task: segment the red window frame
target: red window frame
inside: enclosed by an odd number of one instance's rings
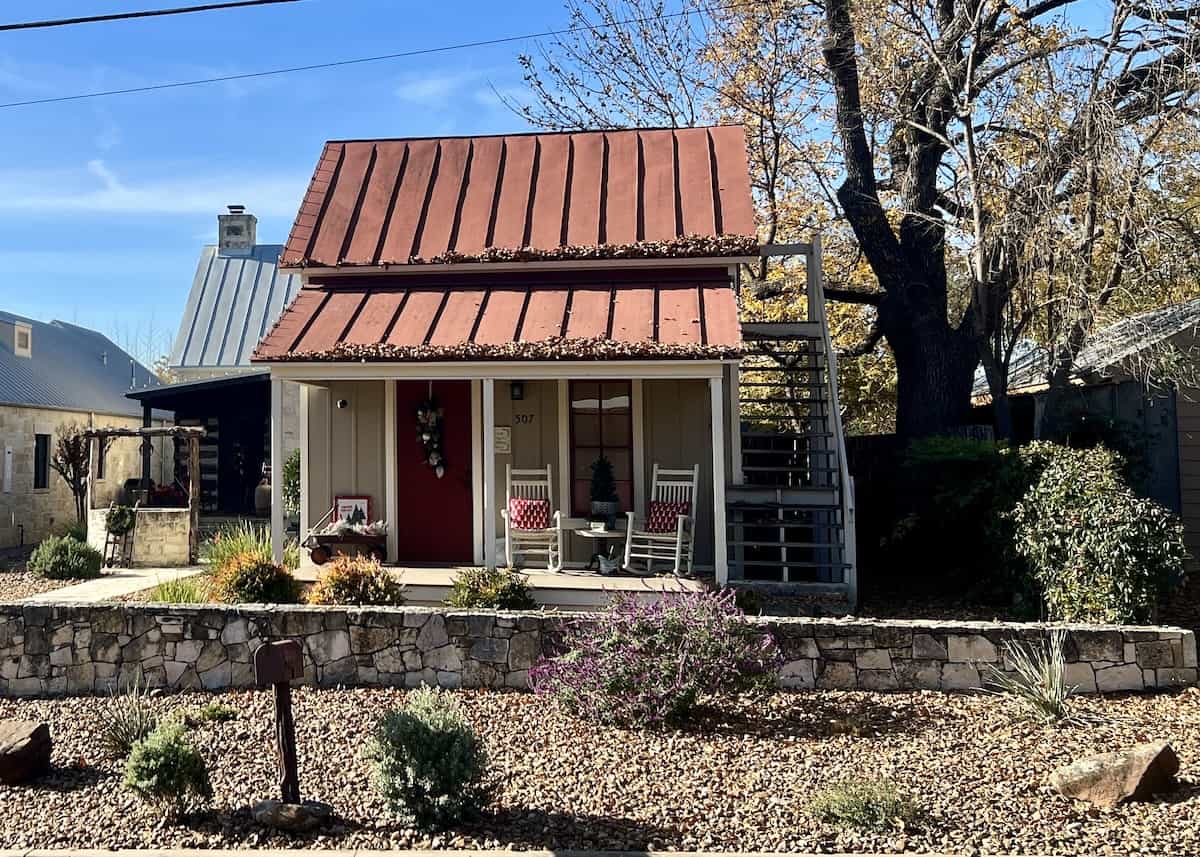
[[[633,413],[633,385],[631,380],[581,380],[569,381],[567,398],[570,451],[570,506],[572,516],[581,517],[590,515],[590,493],[591,477],[589,469],[584,476],[579,475],[578,459],[581,450],[587,450],[588,465],[600,455],[609,457],[609,451],[620,451],[628,453],[629,469],[628,478],[622,478],[619,473],[615,474],[618,494],[621,500],[622,511],[632,510],[636,501],[634,496]],[[588,444],[582,447],[577,443],[576,418],[583,415],[576,411],[574,404],[577,399],[577,385],[592,384],[599,386],[600,418],[599,445]],[[625,395],[629,403],[626,413],[625,435],[628,439],[628,443],[606,443],[604,436],[604,402],[616,395]],[[613,409],[608,412],[610,416],[620,415]]]

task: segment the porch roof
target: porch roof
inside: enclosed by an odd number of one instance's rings
[[[371,286],[306,287],[259,347],[253,359],[260,362],[530,360],[727,359],[740,354],[741,336],[735,297],[727,279],[698,276],[695,272],[676,276],[666,274],[643,280],[519,283],[465,278],[447,286],[430,284]]]

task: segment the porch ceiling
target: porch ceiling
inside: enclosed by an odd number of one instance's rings
[[[306,288],[259,347],[255,361],[357,361],[538,360],[723,359],[737,355],[742,343],[735,298],[727,280],[690,281],[665,278],[642,282],[509,285],[477,283],[447,286]]]

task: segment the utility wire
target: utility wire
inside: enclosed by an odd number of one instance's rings
[[[596,24],[584,24],[558,29],[412,50],[381,55],[214,77],[68,95],[4,103],[0,103],[0,109],[76,101],[88,99],[149,92],[265,77],[308,71],[342,67],[491,46],[527,40],[560,36],[582,31],[594,31],[622,26],[681,17],[698,12],[727,11],[741,7],[755,5],[756,0],[721,6],[701,7],[655,16],[645,16]]]
[[[296,2],[300,0],[230,0],[232,1],[182,7],[61,19],[0,24],[0,31],[8,31],[66,26],[82,24],[97,23],[213,11],[235,8]]]

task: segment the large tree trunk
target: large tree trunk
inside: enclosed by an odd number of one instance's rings
[[[897,435],[902,438],[913,438],[940,434],[969,422],[971,389],[978,356],[971,337],[934,318],[917,326],[912,319],[897,318],[881,306],[880,325],[893,351],[897,368]]]

